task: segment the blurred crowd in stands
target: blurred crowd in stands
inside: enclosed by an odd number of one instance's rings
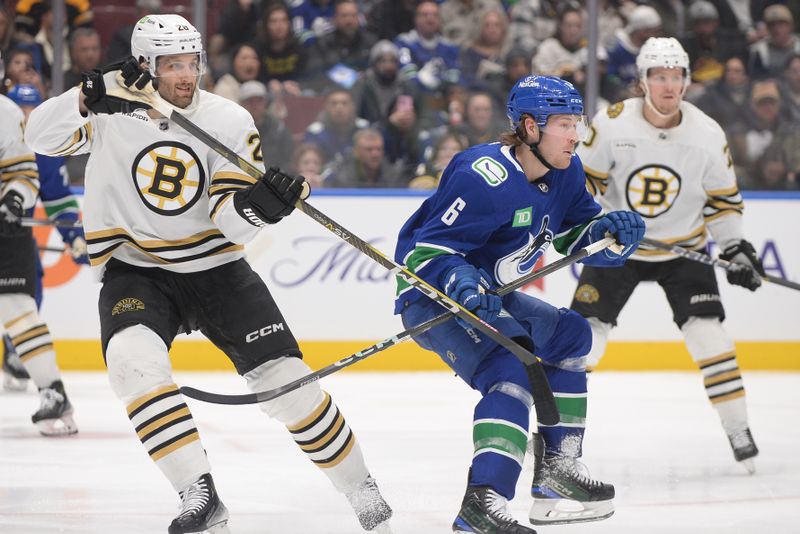
[[[511,85],[526,73],[551,74],[573,81],[584,94],[588,56],[586,2],[551,0],[209,0],[208,65],[203,80],[204,88],[238,102],[251,113],[261,134],[264,162],[304,175],[314,186],[330,188],[407,187],[425,189],[436,187],[440,174],[455,153],[473,144],[492,141],[508,126],[504,105]],[[692,79],[685,98],[717,120],[726,132],[742,189],[800,190],[800,39],[794,28],[800,14],[800,0],[780,2],[737,0],[659,0],[643,2],[599,0],[597,60],[601,69],[598,108],[638,94],[635,60],[639,48],[650,36],[676,36],[690,55]],[[179,12],[192,21],[191,1],[141,0],[115,1],[66,0],[67,28],[64,38],[63,73],[53,73],[53,12],[49,0],[0,1],[0,44],[6,72],[0,92],[14,91],[16,86],[33,86],[42,99],[49,97],[52,77],[63,76],[65,89],[80,84],[80,73],[129,55],[134,21],[150,13]],[[119,16],[98,26],[95,14],[108,5],[122,5]],[[82,183],[80,162],[70,166],[73,183]]]

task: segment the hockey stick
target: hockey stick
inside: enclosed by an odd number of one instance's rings
[[[45,226],[50,226],[66,228],[82,227],[82,223],[79,221],[55,220],[45,219],[38,219],[27,217],[22,217],[21,222],[22,226],[28,227]]]
[[[37,247],[39,251],[48,252],[61,253],[65,253],[69,251],[66,248],[62,247],[43,246],[39,246]]]
[[[216,404],[235,405],[252,404],[269,401],[327,376],[425,332],[453,318],[453,314],[446,312],[442,314],[335,362],[319,370],[277,388],[261,392],[245,394],[221,394],[203,391],[186,385],[180,388],[181,393],[193,399]],[[544,277],[573,264],[614,244],[614,238],[606,238],[579,250],[568,256],[547,265],[497,289],[496,293],[502,297],[533,281]]]
[[[363,240],[300,198],[294,206],[361,252],[403,279],[407,283],[472,325],[478,330],[513,354],[524,363],[532,386],[534,401],[538,420],[547,425],[558,424],[559,414],[552,391],[539,359],[516,342],[501,333],[495,328],[401,265],[397,263]],[[263,176],[263,172],[240,156],[157,97],[149,99],[154,109],[177,124],[252,177],[260,180]]]
[[[651,247],[671,252],[682,257],[708,265],[719,267],[725,270],[735,269],[737,264],[723,259],[713,257],[709,255],[672,244],[667,243],[645,237],[640,242]],[[759,275],[762,279],[772,283],[800,291],[800,284],[787,280],[781,278],[768,275]]]

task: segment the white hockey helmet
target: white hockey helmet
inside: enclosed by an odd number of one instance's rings
[[[685,83],[688,85],[690,77],[690,66],[689,57],[677,39],[673,37],[651,37],[642,45],[636,59],[636,65],[640,80],[646,80],[649,69],[658,67],[675,68],[680,68],[684,69],[684,75]]]
[[[167,55],[197,53],[199,57],[199,75],[204,72],[206,62],[203,47],[202,36],[193,25],[180,15],[170,14],[145,16],[136,23],[131,39],[131,54],[140,61],[147,61],[152,76],[156,76],[157,57]]]

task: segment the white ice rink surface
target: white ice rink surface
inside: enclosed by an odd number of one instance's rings
[[[751,427],[761,453],[757,460],[757,475],[749,476],[734,460],[715,413],[709,405],[698,373],[600,373],[590,375],[589,423],[584,458],[593,476],[617,485],[616,514],[609,520],[578,525],[539,527],[539,533],[689,534],[800,533],[800,373],[745,373]],[[122,407],[111,392],[104,373],[64,373],[80,433],[74,438],[48,439],[40,437],[28,419],[39,403],[34,393],[0,395],[0,532],[9,534],[72,533],[164,533],[177,508],[177,496],[150,461],[133,432]],[[359,439],[372,472],[395,512],[394,532],[404,534],[448,533],[463,494],[471,450],[471,411],[479,396],[447,373],[346,373],[327,378],[322,385],[333,394]],[[266,418],[256,406],[228,407],[189,401],[211,462],[217,487],[231,514],[230,526],[232,534],[279,533],[362,533],[345,499],[335,492],[325,477],[299,452],[282,426]],[[178,373],[179,383],[221,392],[245,392],[234,373]],[[527,522],[531,469],[527,462],[511,507],[517,519]]]

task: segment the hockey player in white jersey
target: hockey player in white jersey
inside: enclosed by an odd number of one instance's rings
[[[172,378],[168,349],[179,331],[200,330],[227,355],[253,391],[270,390],[309,373],[295,339],[265,284],[245,261],[242,244],[291,213],[297,200],[308,192],[302,177],[292,177],[272,167],[260,181],[251,178],[171,121],[148,109],[147,96],[165,101],[256,166],[263,168],[259,135],[248,112],[233,102],[198,89],[205,62],[201,36],[189,22],[177,15],[159,15],[142,18],[134,27],[131,59],[84,74],[82,85],[44,103],[30,117],[26,139],[35,151],[48,154],[90,153],[86,174],[85,227],[91,265],[103,277],[100,298],[101,339],[112,389],[125,404],[134,429],[154,462],[181,496],[181,508],[168,533],[227,532],[228,512],[216,492],[208,460],[191,413]],[[260,406],[263,411],[285,424],[300,448],[350,501],[364,530],[388,532],[391,512],[367,469],[358,442],[332,398],[315,382]]]
[[[592,134],[577,150],[587,174],[587,186],[605,210],[634,209],[647,220],[647,237],[697,250],[705,247],[709,231],[722,250],[720,258],[744,264],[740,269],[726,273],[729,282],[755,291],[760,285],[763,268],[752,245],[743,238],[742,222],[743,205],[724,132],[718,124],[693,105],[681,100],[690,81],[689,58],[675,38],[650,38],[643,46],[636,60],[644,96],[628,99],[599,112],[593,120]],[[590,363],[595,366],[605,351],[608,335],[626,301],[640,281],[656,281],[662,286],[673,312],[673,318],[683,334],[689,352],[700,368],[708,397],[718,413],[736,459],[753,473],[753,458],[759,453],[749,429],[744,388],[733,341],[721,325],[724,315],[713,267],[659,251],[639,249],[624,266],[610,269],[584,268],[571,307],[589,319],[594,336]]]
[[[38,253],[31,229],[22,227],[21,218],[34,206],[39,194],[39,181],[34,152],[23,143],[24,114],[10,98],[0,95],[0,187],[0,321],[14,351],[40,392],[40,408],[32,415],[32,421],[44,436],[58,436],[75,434],[78,430],[73,418],[73,408],[65,392],[48,327],[38,313],[35,295],[38,276],[36,258]]]

